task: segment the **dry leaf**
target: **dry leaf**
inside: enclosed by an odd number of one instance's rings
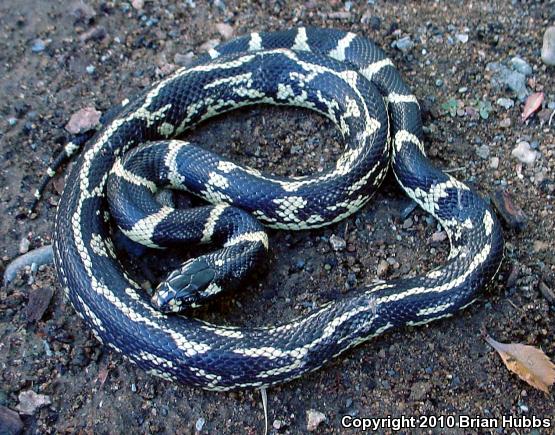
[[[522,121],[526,121],[530,116],[540,108],[543,102],[545,97],[543,92],[537,92],[532,94],[527,98],[523,111],[521,115]]]
[[[532,346],[515,343],[501,343],[486,335],[485,339],[500,355],[508,369],[516,374],[522,379],[532,386],[549,394],[549,388],[555,381],[555,366],[541,350]]]

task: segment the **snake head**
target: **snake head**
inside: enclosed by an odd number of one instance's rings
[[[201,258],[197,258],[188,261],[179,268],[171,272],[167,279],[159,284],[150,302],[160,311],[165,313],[178,312],[191,308],[197,307],[207,296],[211,287],[215,286],[214,282],[215,273],[214,268]]]

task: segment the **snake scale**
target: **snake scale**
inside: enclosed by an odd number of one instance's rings
[[[301,376],[358,344],[394,328],[422,324],[451,315],[475,301],[479,290],[493,280],[503,257],[503,240],[500,225],[488,204],[469,187],[432,166],[423,151],[419,105],[386,55],[366,38],[337,29],[299,28],[277,32],[253,33],[219,45],[188,67],[179,70],[120,106],[118,113],[89,141],[69,175],[57,211],[54,233],[55,265],[59,278],[72,305],[102,343],[117,351],[152,374],[170,380],[218,391],[278,384]],[[276,228],[295,229],[315,228],[337,222],[365,205],[390,167],[405,193],[439,221],[449,236],[451,251],[445,264],[421,276],[373,284],[288,323],[269,327],[247,328],[213,325],[188,314],[166,314],[192,305],[213,295],[234,278],[240,282],[268,247],[268,238],[259,223]],[[331,170],[311,176],[287,179],[265,175],[256,170],[229,162],[192,144],[174,139],[200,121],[253,103],[307,107],[333,120],[345,140],[345,150]],[[124,234],[152,248],[172,243],[170,232],[178,232],[177,243],[216,242],[222,249],[184,264],[182,273],[174,272],[158,289],[153,300],[123,268],[114,249],[110,228],[113,216]],[[197,210],[179,211],[151,199],[159,184],[187,190],[214,204]],[[140,197],[134,202],[126,200],[132,192]],[[77,148],[71,144],[65,148],[68,155]]]

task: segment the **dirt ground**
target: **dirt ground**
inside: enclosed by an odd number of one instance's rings
[[[521,57],[533,68],[526,81],[530,92],[545,92],[544,108],[555,103],[555,69],[544,66],[539,56],[544,29],[555,22],[555,3],[548,1],[390,1],[344,2],[288,1],[266,2],[219,0],[132,2],[86,0],[82,2],[10,0],[0,2],[0,273],[19,252],[22,239],[29,239],[31,249],[50,243],[55,209],[63,182],[62,174],[48,188],[33,220],[21,216],[50,160],[71,136],[64,128],[73,112],[90,105],[103,112],[166,74],[223,36],[216,24],[227,23],[234,34],[306,25],[343,28],[369,36],[388,52],[422,104],[428,154],[436,164],[475,186],[486,198],[503,187],[528,216],[527,226],[519,232],[506,227],[506,255],[500,274],[475,305],[454,318],[418,328],[396,331],[359,347],[319,371],[294,382],[268,390],[269,431],[273,433],[307,432],[307,410],[317,410],[327,417],[317,428],[318,433],[340,433],[342,416],[379,417],[463,415],[500,418],[504,416],[551,418],[551,429],[537,429],[532,433],[555,433],[554,398],[535,390],[510,373],[480,335],[484,329],[499,341],[525,343],[541,348],[555,360],[555,307],[540,290],[540,283],[555,290],[554,224],[555,126],[535,115],[526,124],[519,120],[524,105],[510,90],[495,85],[486,64]],[[263,433],[264,419],[260,392],[212,393],[169,383],[150,376],[99,344],[64,298],[51,265],[40,269],[30,285],[28,271],[0,291],[0,405],[16,410],[21,392],[31,390],[49,397],[51,403],[22,418],[25,433]],[[402,212],[410,203],[390,176],[372,202],[346,221],[322,230],[296,233],[271,231],[271,257],[267,268],[243,293],[223,298],[201,314],[211,321],[242,325],[265,325],[307,314],[311,308],[355,291],[377,277],[387,279],[419,274],[442,263],[448,252],[447,241],[439,241],[437,224],[418,208],[407,218]],[[268,172],[299,175],[327,167],[341,150],[340,138],[329,122],[304,110],[262,108],[247,109],[206,123],[189,136],[225,155]],[[40,319],[29,323],[26,309],[31,291],[53,289],[52,301]],[[534,163],[523,164],[510,153],[523,140],[538,152]],[[346,248],[336,252],[329,241],[332,234],[346,240]],[[526,428],[497,428],[500,433],[528,433]],[[505,108],[496,103],[499,98],[512,99],[514,107]],[[446,431],[438,427],[424,430],[433,434]],[[468,433],[474,430],[454,429],[453,433]]]

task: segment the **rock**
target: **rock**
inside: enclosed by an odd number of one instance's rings
[[[18,397],[20,403],[18,404],[16,408],[20,413],[28,415],[33,415],[38,408],[51,404],[50,397],[45,395],[35,393],[33,390],[29,390],[20,393]]]
[[[174,57],[174,63],[178,65],[183,67],[185,66],[189,66],[192,62],[194,58],[194,53],[190,51],[184,54],[176,53]]]
[[[389,263],[385,260],[382,259],[378,264],[376,274],[377,272],[377,276],[380,277],[386,274],[389,268]]]
[[[551,26],[545,31],[543,39],[543,43],[541,53],[541,57],[543,62],[548,65],[555,66],[555,26]]]
[[[468,42],[469,38],[468,34],[458,34],[455,36],[458,41],[464,44],[467,42]]]
[[[378,17],[372,14],[372,11],[366,11],[363,15],[360,20],[361,24],[369,24],[372,29],[376,31],[380,29],[381,25],[381,19]]]
[[[144,0],[132,0],[131,3],[132,7],[137,10],[140,11],[143,9],[144,5]]]
[[[514,106],[514,102],[512,99],[506,98],[499,98],[496,102],[496,104],[508,110]]]
[[[488,145],[484,144],[479,147],[477,147],[476,152],[477,155],[483,159],[487,159],[489,156],[490,152],[490,148]]]
[[[320,424],[326,420],[326,416],[322,413],[318,411],[311,409],[306,412],[307,418],[307,429],[310,433],[316,430]]]
[[[345,249],[346,245],[346,241],[342,238],[334,234],[330,237],[329,241],[331,246],[332,246],[333,250],[338,251]]]
[[[499,167],[499,163],[500,161],[499,157],[492,157],[489,164],[490,168],[495,169],[497,169]]]
[[[432,234],[432,242],[437,243],[441,242],[447,239],[447,233],[444,231],[437,231]]]
[[[549,246],[550,245],[546,242],[541,240],[535,240],[533,243],[533,249],[535,253],[537,253],[548,250]]]
[[[27,322],[34,322],[40,320],[43,316],[48,307],[53,295],[53,290],[49,287],[43,287],[45,288],[32,289],[29,294],[29,299],[24,311]]]
[[[282,428],[285,427],[285,423],[282,421],[277,419],[273,421],[272,426],[276,431],[278,431]]]
[[[20,254],[24,254],[28,252],[29,251],[30,241],[25,237],[21,239],[19,246],[19,252]]]
[[[197,432],[203,431],[202,430],[203,428],[205,423],[205,419],[201,417],[199,418],[198,418],[195,424],[195,428]]]
[[[41,39],[36,39],[35,41],[34,39],[32,46],[31,45],[31,50],[35,53],[39,53],[45,50],[46,46],[46,42]]]
[[[392,43],[392,47],[400,50],[403,52],[407,52],[414,47],[414,42],[412,41],[410,36],[406,36],[397,40]]]
[[[521,162],[526,164],[530,164],[534,162],[537,157],[538,153],[537,151],[531,149],[530,144],[525,141],[520,141],[514,149],[512,150],[511,155],[516,158]]]
[[[344,20],[349,20],[351,17],[351,13],[347,11],[338,11],[334,12],[331,12],[327,14],[327,17],[331,19]]]
[[[511,126],[512,122],[510,118],[504,118],[499,122],[499,126],[502,128],[507,128]]]
[[[540,292],[546,299],[549,303],[554,304],[555,304],[555,291],[550,288],[544,281],[540,281],[538,288]]]
[[[409,399],[415,401],[419,401],[425,398],[430,391],[432,387],[432,385],[428,382],[416,382],[411,388],[411,393],[410,391]]]
[[[516,230],[521,231],[526,227],[528,218],[520,207],[514,203],[514,201],[509,192],[504,189],[499,189],[494,192],[492,199],[493,205],[501,217],[508,227]]]
[[[527,76],[532,74],[532,67],[523,59],[517,56],[514,56],[510,61],[513,70],[517,71]]]
[[[208,51],[218,45],[220,41],[219,39],[210,39],[202,44],[199,48],[199,51],[202,52]]]
[[[4,406],[0,406],[0,433],[3,435],[16,435],[20,434],[23,430],[23,423],[19,417],[18,413]]]
[[[101,116],[101,112],[97,111],[94,107],[86,107],[74,113],[65,127],[67,131],[73,134],[79,134],[94,129],[99,122]]]
[[[224,40],[228,40],[232,37],[234,33],[234,28],[229,25],[225,23],[219,23],[215,24],[215,27],[218,32],[223,38]]]
[[[496,62],[493,62],[486,65],[486,70],[491,71],[494,73],[491,79],[493,85],[502,88],[508,88],[522,101],[528,96],[529,92],[528,88],[526,86],[526,76],[521,72],[510,69],[504,65]]]

